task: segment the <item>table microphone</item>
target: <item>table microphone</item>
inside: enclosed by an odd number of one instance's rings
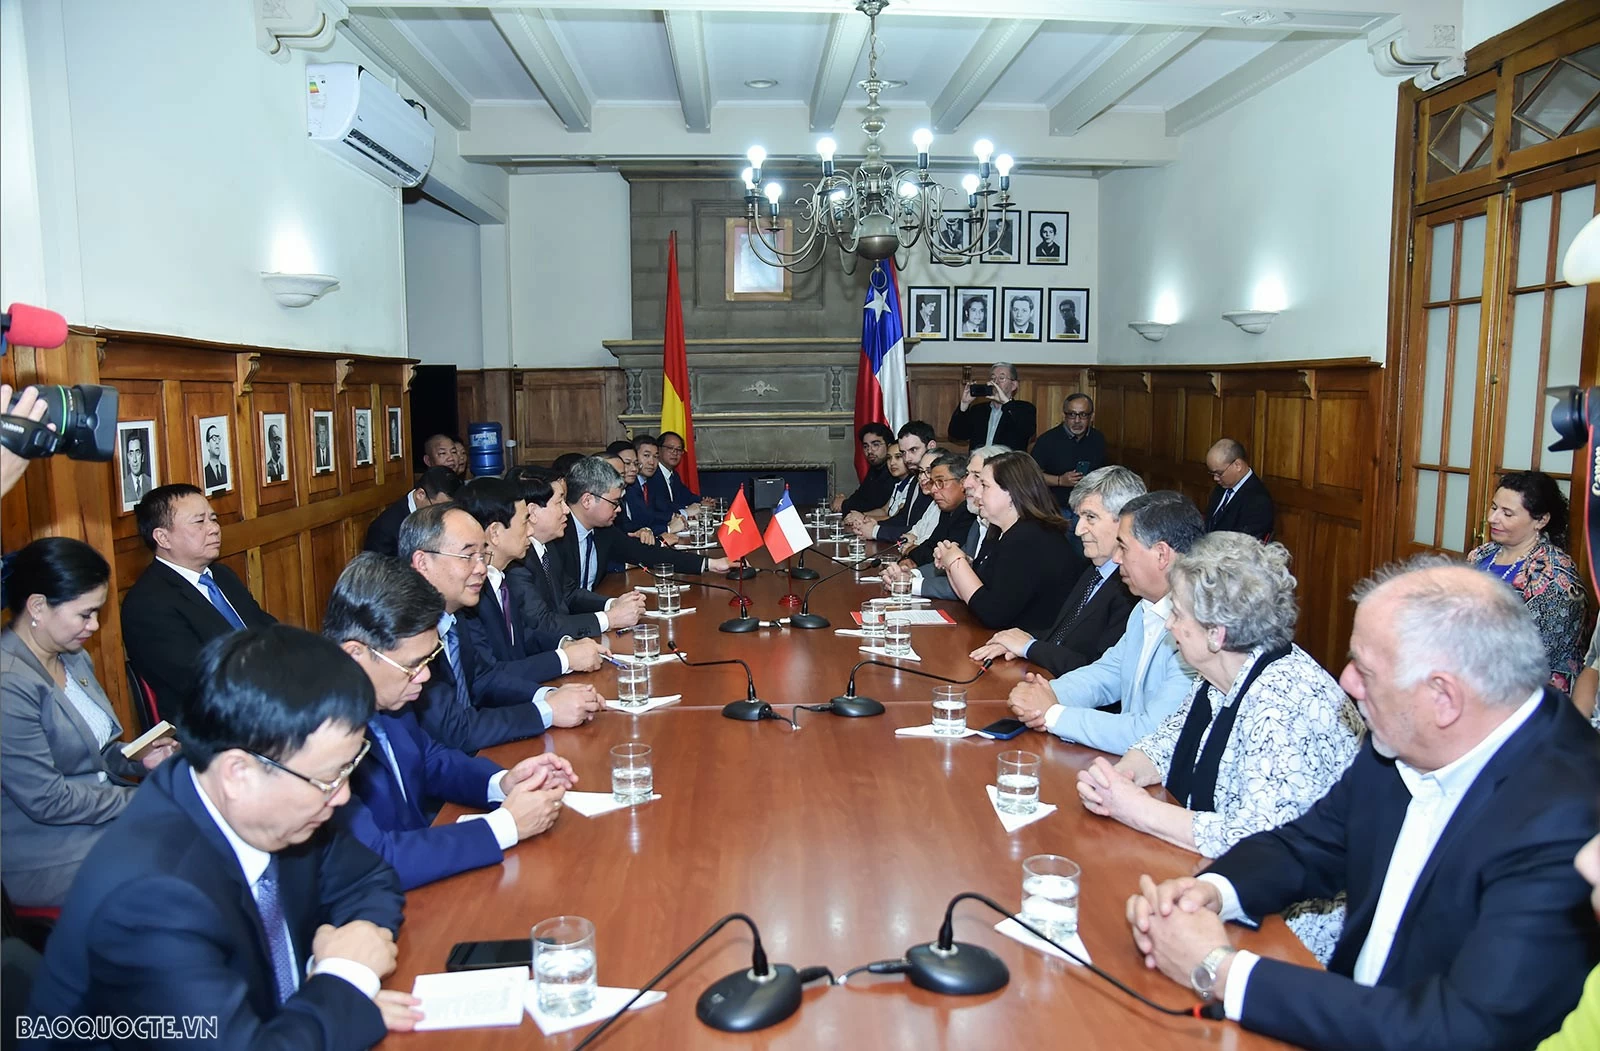
[[[830,712],[845,717],[861,717],[881,715],[886,711],[882,703],[869,697],[858,696],[855,691],[855,676],[857,671],[867,665],[883,666],[903,672],[952,684],[965,685],[974,682],[989,670],[993,657],[984,661],[978,672],[969,679],[953,679],[928,672],[875,659],[866,659],[859,662],[853,667],[845,693],[833,698],[826,704],[806,707],[805,710]]]
[[[573,1051],[588,1047],[619,1018],[625,1015],[642,996],[663,980],[714,935],[730,922],[738,920],[749,926],[753,936],[752,963],[748,970],[734,972],[711,985],[697,1000],[696,1013],[701,1022],[712,1028],[727,1032],[748,1032],[767,1028],[788,1018],[801,1007],[803,985],[825,977],[832,981],[833,975],[827,967],[809,967],[798,971],[787,964],[769,965],[756,924],[746,914],[734,913],[721,918],[638,990],[635,995],[574,1047]]]
[[[742,701],[729,702],[722,710],[723,717],[743,721],[760,721],[769,719],[788,722],[767,703],[758,699],[750,666],[744,661],[738,658],[709,661],[689,661],[673,641],[668,640],[666,646],[680,662],[689,667],[704,667],[737,664],[743,668],[747,679],[747,698]]]
[[[858,562],[846,562],[818,551],[821,556],[847,568],[817,580],[808,586],[802,598],[800,610],[787,618],[788,626],[804,629],[818,629],[830,626],[830,622],[824,616],[809,613],[809,596],[818,586],[828,580],[848,575],[857,567],[881,563],[886,556],[882,555],[871,556]]]
[[[741,592],[723,585],[708,583],[702,580],[687,582],[696,586],[725,591],[736,596],[739,604],[739,615],[721,623],[718,630],[729,633],[745,633],[755,631],[762,627],[772,627],[779,626],[777,622],[762,621],[749,615],[749,598]]]

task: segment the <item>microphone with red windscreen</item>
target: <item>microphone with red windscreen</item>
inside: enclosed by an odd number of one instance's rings
[[[66,320],[60,313],[21,303],[13,303],[0,318],[0,353],[6,344],[12,344],[40,349],[52,349],[64,344],[68,333]]]

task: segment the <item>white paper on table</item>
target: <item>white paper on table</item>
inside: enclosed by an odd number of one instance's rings
[[[835,634],[841,636],[860,638],[867,637],[865,632],[860,629],[847,629],[836,629]]]
[[[539,1010],[536,982],[528,981],[525,994],[525,1008],[543,1033],[548,1036],[604,1021],[618,1010],[636,994],[639,990],[613,987],[597,987],[593,1004],[589,1010],[570,1017],[554,1017]],[[637,1010],[658,1003],[666,998],[666,992],[653,990],[644,994],[631,1010]]]
[[[1078,963],[1054,946],[1037,938],[1016,921],[1008,917],[993,927],[999,933],[1037,951],[1074,963]],[[1084,961],[1093,962],[1078,933],[1074,933],[1070,938],[1059,940]]]
[[[987,785],[986,789],[991,803],[997,816],[1008,833],[1014,832],[1049,815],[1057,810],[1057,805],[1038,802],[1033,812],[1029,814],[1011,814],[1002,812],[998,806],[996,786]]]
[[[857,583],[879,583],[883,580],[881,576],[876,575],[874,576],[861,576],[855,578]]]
[[[697,607],[681,608],[677,613],[662,613],[658,611],[644,611],[642,615],[646,617],[657,619],[671,619],[696,612]]]
[[[662,653],[650,658],[641,658],[631,654],[614,654],[613,659],[626,664],[639,664],[650,666],[677,662],[676,656],[672,653]],[[680,650],[675,652],[687,655],[686,651]]]
[[[651,595],[655,595],[658,589],[653,585],[635,585],[633,590],[640,593]]]
[[[916,662],[921,662],[921,658],[914,650],[906,654],[891,654],[886,648],[879,646],[868,646],[864,645],[858,648],[862,652],[898,660],[906,660]]]
[[[615,699],[609,699],[605,701],[605,708],[635,715],[641,714],[662,707],[676,703],[681,699],[682,694],[670,694],[650,697],[643,705],[632,707],[623,706],[620,701]]]
[[[642,804],[619,803],[610,792],[581,792],[568,790],[564,795],[562,801],[566,807],[586,817],[592,817]],[[662,796],[658,793],[650,796],[650,801],[659,800]]]
[[[531,987],[529,968],[525,965],[481,970],[417,975],[411,994],[422,1001],[417,1007],[425,1016],[415,1027],[418,1031],[520,1025],[526,990]]]
[[[943,739],[954,740],[972,736],[980,736],[978,731],[969,727],[964,729],[960,734],[944,734],[936,733],[932,723],[919,726],[896,728],[895,736],[906,737]]]
[[[914,626],[954,626],[954,620],[941,610],[924,609],[910,610],[897,609],[886,612],[886,616],[893,617]]]

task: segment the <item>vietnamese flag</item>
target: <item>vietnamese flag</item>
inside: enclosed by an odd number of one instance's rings
[[[726,556],[731,560],[739,560],[763,546],[763,541],[741,487],[732,502],[726,518],[718,530],[718,540]]]
[[[673,431],[683,436],[684,453],[674,472],[691,493],[700,491],[696,459],[681,298],[676,257],[676,234],[674,230],[669,237],[667,300],[664,343],[664,375],[661,419],[658,434]]]

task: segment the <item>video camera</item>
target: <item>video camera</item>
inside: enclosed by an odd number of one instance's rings
[[[1558,399],[1549,419],[1559,438],[1548,449],[1553,452],[1584,450],[1581,477],[1584,488],[1583,536],[1592,585],[1600,592],[1600,578],[1595,565],[1596,550],[1600,548],[1600,463],[1594,437],[1600,430],[1600,387],[1559,386],[1546,388],[1546,395]],[[1563,279],[1574,287],[1600,283],[1600,217],[1594,217],[1582,228],[1566,252],[1563,262]]]
[[[116,443],[118,392],[111,386],[82,384],[74,385],[33,385],[47,409],[39,421],[13,413],[20,391],[0,415],[0,444],[22,458],[33,459],[64,453],[73,460],[103,462],[112,460]],[[0,317],[0,356],[12,342],[41,349],[51,349],[63,345],[67,335],[67,325],[61,314],[18,303]]]

